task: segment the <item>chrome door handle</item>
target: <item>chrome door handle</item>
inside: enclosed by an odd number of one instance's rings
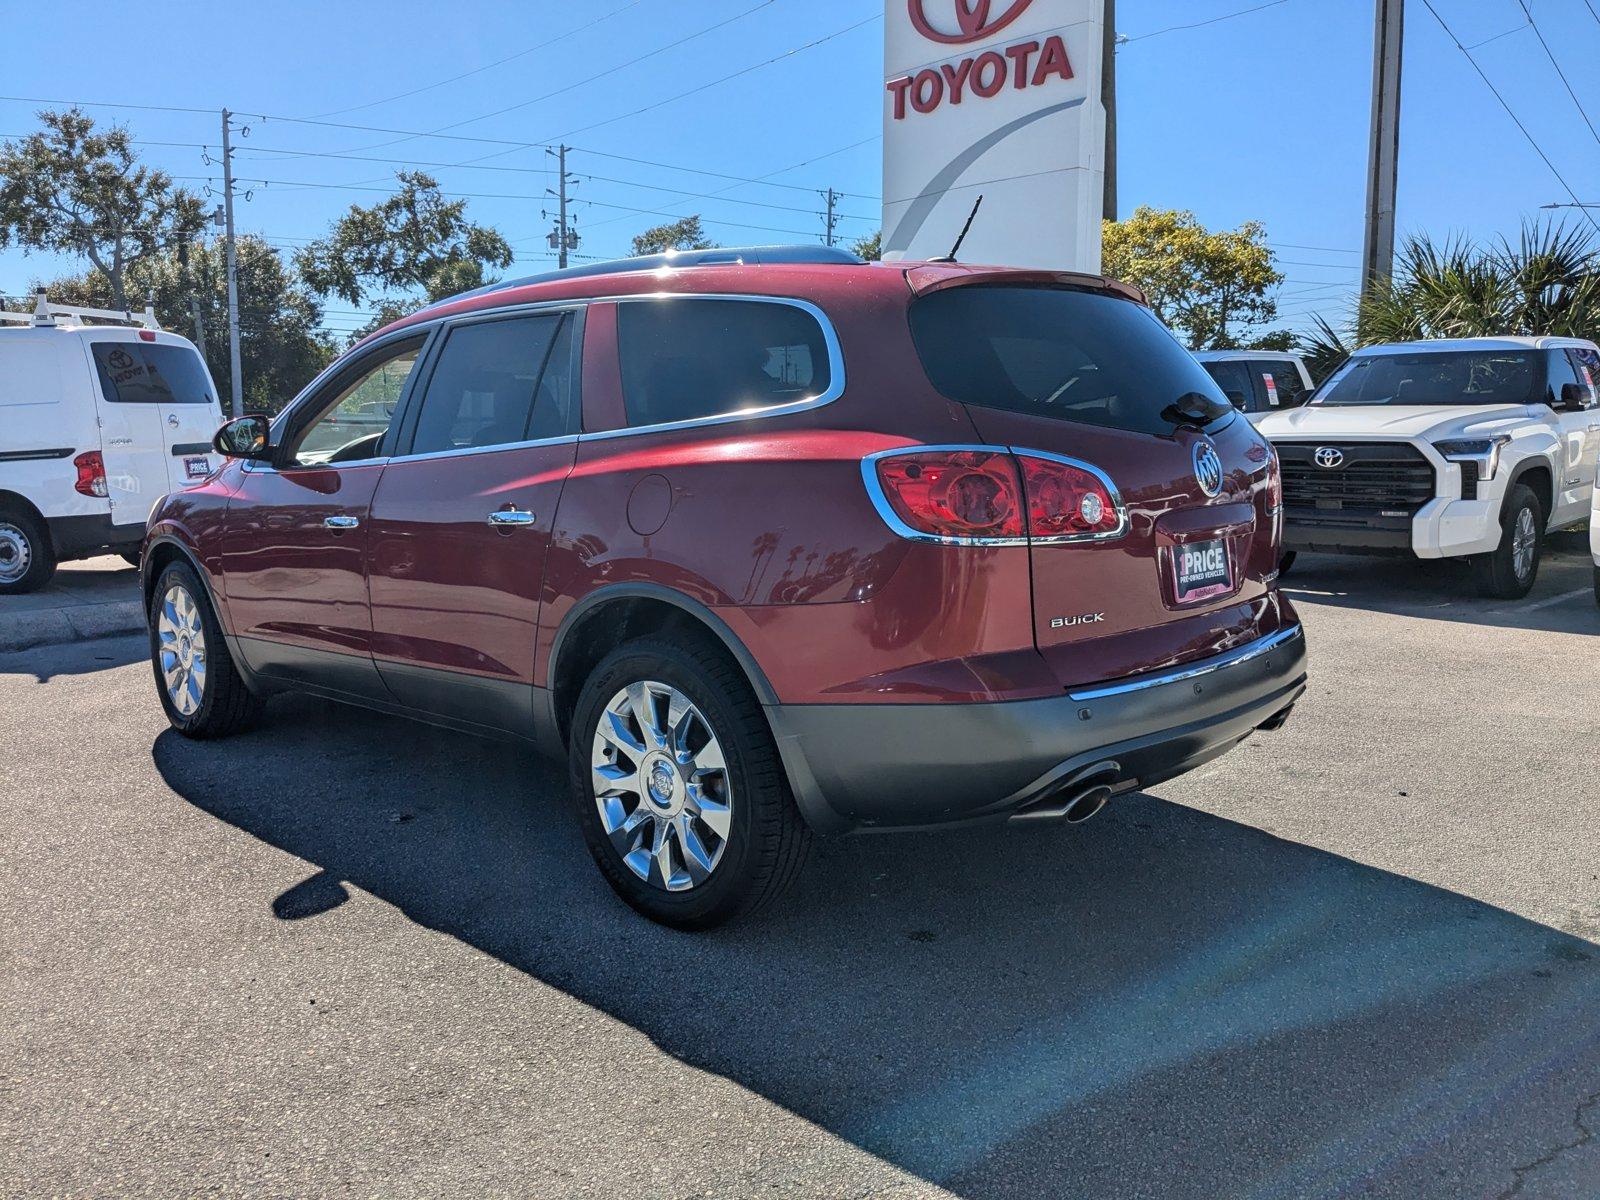
[[[175,429],[179,427],[180,423],[179,417],[175,414],[169,414],[166,419],[167,423],[170,427]]]
[[[323,523],[326,528],[333,530],[353,529],[361,525],[358,517],[343,515],[336,515],[325,518]]]
[[[511,508],[494,511],[490,513],[487,518],[490,525],[499,528],[513,528],[531,526],[536,522],[536,516],[533,512]]]

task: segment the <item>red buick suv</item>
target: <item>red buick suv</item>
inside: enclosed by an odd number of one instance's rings
[[[934,262],[869,264],[832,250],[764,247],[629,260],[503,283],[432,305],[368,338],[315,379],[274,421],[247,415],[217,433],[226,466],[153,511],[142,561],[160,703],[180,734],[203,739],[240,731],[274,692],[303,691],[478,734],[511,735],[566,759],[585,839],[608,882],[639,912],[677,927],[707,927],[770,900],[799,870],[811,833],[1089,817],[1112,796],[1172,778],[1281,723],[1306,686],[1305,644],[1295,611],[1276,586],[1282,516],[1276,457],[1131,288],[1098,277]]]

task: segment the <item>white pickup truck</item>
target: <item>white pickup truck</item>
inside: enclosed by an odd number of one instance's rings
[[[1504,337],[1427,341],[1366,347],[1354,353],[1300,408],[1264,416],[1257,427],[1274,445],[1283,467],[1285,549],[1471,558],[1482,594],[1509,599],[1526,595],[1535,581],[1545,534],[1588,518],[1600,455],[1600,348],[1590,341],[1551,337]]]

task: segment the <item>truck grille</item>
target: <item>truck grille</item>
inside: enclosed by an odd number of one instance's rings
[[[1281,464],[1285,507],[1333,514],[1344,511],[1357,512],[1414,513],[1436,495],[1437,483],[1433,467],[1417,448],[1406,444],[1321,442],[1315,443],[1276,443]],[[1335,467],[1318,466],[1315,456],[1321,448],[1336,451],[1343,457]]]

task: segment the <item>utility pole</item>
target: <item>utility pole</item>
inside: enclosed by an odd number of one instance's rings
[[[1103,179],[1103,220],[1117,220],[1117,120],[1115,58],[1118,39],[1115,29],[1115,0],[1105,0],[1103,20],[1101,100],[1105,116],[1104,174]]]
[[[547,193],[558,197],[558,212],[556,224],[547,239],[552,248],[557,250],[559,267],[565,269],[568,265],[568,253],[576,249],[580,241],[578,233],[569,222],[568,211],[568,189],[570,183],[576,182],[575,177],[570,176],[566,167],[566,157],[571,148],[563,144],[554,151],[547,148],[546,153],[558,157],[559,175],[559,190],[547,189]]]
[[[231,165],[231,114],[226,108],[222,112],[222,150],[224,177],[225,240],[230,371],[231,413],[234,418],[243,416],[243,389],[242,385],[234,210],[234,192]]]
[[[824,196],[826,203],[826,210],[824,218],[825,226],[825,245],[829,247],[836,246],[836,227],[838,219],[836,212],[837,202],[844,197],[830,186],[825,192],[818,193]]]
[[[1366,216],[1362,268],[1362,290],[1369,290],[1392,275],[1394,250],[1399,139],[1404,0],[1375,0],[1375,19],[1372,118],[1367,185]]]

